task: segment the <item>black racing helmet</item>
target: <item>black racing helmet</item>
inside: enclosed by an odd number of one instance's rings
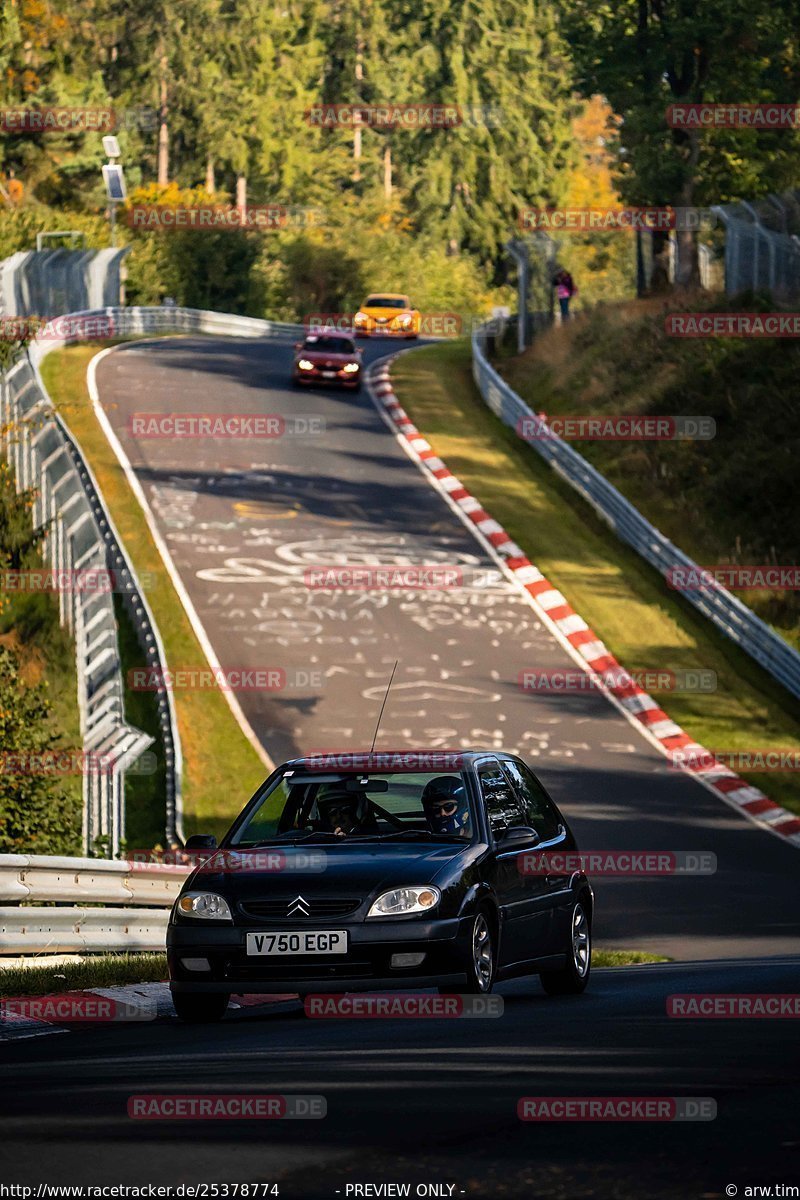
[[[426,783],[422,796],[422,804],[432,832],[440,834],[458,834],[469,824],[469,809],[464,781],[459,776],[440,776]]]

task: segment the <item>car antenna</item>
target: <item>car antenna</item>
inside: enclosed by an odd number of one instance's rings
[[[392,683],[399,661],[400,660],[396,660],[393,667],[378,717],[370,751],[370,756],[373,753],[381,721]]]

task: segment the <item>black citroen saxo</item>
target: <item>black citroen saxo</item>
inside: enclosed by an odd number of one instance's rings
[[[171,992],[178,1017],[192,1022],[220,1020],[232,994],[308,993],[436,988],[444,992],[489,993],[497,980],[537,973],[548,994],[581,993],[590,978],[594,896],[567,822],[533,772],[517,756],[477,750],[467,752],[352,753],[292,760],[277,768],[256,792],[219,845],[212,836],[198,835],[187,840],[186,851],[202,859],[186,880],[171,913],[167,939]]]

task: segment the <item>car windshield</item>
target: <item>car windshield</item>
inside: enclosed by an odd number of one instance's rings
[[[365,307],[374,308],[382,308],[405,309],[410,307],[408,299],[404,297],[390,296],[370,296],[366,302]]]
[[[312,336],[305,339],[304,349],[320,352],[342,354],[355,353],[354,343],[350,339],[342,337],[324,337]]]
[[[287,771],[257,793],[252,807],[234,828],[225,845],[247,848],[272,842],[354,840],[471,840],[474,820],[464,778],[460,773],[385,773],[362,775],[351,773],[313,773],[300,770]]]

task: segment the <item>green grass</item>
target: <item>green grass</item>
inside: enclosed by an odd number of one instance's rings
[[[632,965],[662,963],[672,961],[671,959],[653,954],[645,951],[629,950],[610,950],[594,949],[592,956],[592,966],[596,968],[619,967]]]
[[[393,366],[393,385],[401,403],[444,461],[592,627],[628,671],[709,668],[717,673],[717,691],[710,693],[656,692],[664,710],[700,743],[713,750],[765,748],[800,749],[800,705],[666,584],[659,575],[613,535],[585,501],[554,473],[537,454],[485,407],[472,381],[467,343],[443,343],[400,356]],[[754,774],[747,777],[785,807],[800,813],[800,788],[792,773]]]
[[[60,993],[70,990],[102,987],[165,980],[167,976],[166,956],[161,953],[139,953],[135,954],[111,954],[88,957],[80,962],[3,968],[0,959],[0,996],[41,995]]]
[[[749,295],[733,300],[703,295],[602,307],[562,327],[540,335],[526,353],[500,362],[500,372],[533,409],[553,415],[626,414],[712,416],[717,424],[714,439],[694,442],[582,442],[575,447],[672,541],[703,566],[726,563],[790,565],[800,563],[800,490],[798,486],[797,447],[800,442],[800,409],[795,398],[800,365],[800,344],[797,339],[674,338],[664,332],[667,311],[775,310],[775,302]],[[748,591],[737,594],[791,643],[800,649],[800,591]]]
[[[25,996],[57,994],[70,990],[83,989],[165,980],[167,976],[166,955],[153,953],[149,954],[113,954],[90,957],[79,962],[59,965],[3,968],[0,962],[0,996]],[[594,968],[619,967],[630,965],[667,962],[671,960],[643,951],[615,951],[598,949],[593,952],[592,963]]]
[[[44,360],[42,372],[48,392],[85,452],[127,551],[138,573],[151,579],[148,600],[164,644],[167,663],[183,667],[206,666],[205,657],[164,566],[139,505],[132,496],[126,478],[95,417],[86,386],[86,370],[91,359],[105,344],[83,344],[56,351]],[[265,775],[264,766],[238,726],[222,692],[175,691],[175,703],[184,759],[183,794],[186,832],[210,832],[220,836]],[[146,796],[146,777],[135,782],[145,788],[143,807],[143,832],[152,827],[152,798]],[[146,729],[146,716],[137,707],[138,698],[129,693],[125,703],[132,722],[136,711]]]

